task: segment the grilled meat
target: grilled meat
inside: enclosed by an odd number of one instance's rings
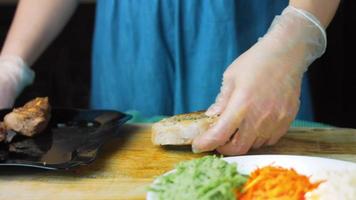
[[[5,124],[2,122],[0,122],[0,142],[4,142],[2,141],[6,140],[7,131],[6,128]]]
[[[7,114],[4,118],[4,123],[7,129],[15,131],[20,134],[26,136],[31,137],[39,133],[45,129],[50,119],[51,114],[51,108],[48,101],[47,97],[43,98],[37,98],[27,103],[22,107],[14,109],[11,113]]]

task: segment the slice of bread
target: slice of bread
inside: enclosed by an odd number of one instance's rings
[[[154,145],[188,145],[192,144],[193,139],[199,135],[207,131],[209,127],[217,121],[218,117],[216,116],[208,117],[210,116],[205,115],[203,111],[198,111],[200,112],[195,112],[191,113],[176,115],[162,120],[152,125],[152,141]]]

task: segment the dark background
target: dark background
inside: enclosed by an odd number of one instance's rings
[[[32,67],[36,73],[36,78],[33,85],[25,89],[16,102],[17,105],[21,105],[28,100],[38,96],[49,96],[52,106],[86,108],[89,106],[90,84],[91,49],[94,26],[95,4],[85,3],[80,5],[74,15],[64,29],[64,30],[37,61]],[[16,9],[16,4],[0,5],[0,47],[2,46]]]
[[[95,4],[81,4],[69,23],[61,34],[38,61],[34,64],[33,68],[36,72],[36,81],[32,86],[26,89],[16,102],[17,105],[23,104],[24,102],[37,96],[49,96],[51,100],[51,105],[58,106],[87,108],[89,104],[90,88],[90,65],[91,49],[95,10]],[[352,13],[356,10],[356,1],[344,0],[341,4],[333,21],[330,25],[327,31],[328,35],[328,47],[326,53],[310,67],[307,75],[310,77],[312,94],[316,117],[316,121],[322,122],[338,126],[356,128],[356,118],[353,113],[356,113],[356,70],[355,61],[356,57],[355,53],[356,41],[356,15]],[[1,47],[15,10],[15,5],[0,5],[0,45]]]

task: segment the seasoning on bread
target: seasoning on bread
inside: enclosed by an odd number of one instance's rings
[[[190,113],[185,114],[181,114],[166,118],[152,125],[152,140],[153,144],[158,145],[188,145],[192,144],[193,139],[199,135],[207,131],[217,120],[219,116],[208,116],[202,111]]]

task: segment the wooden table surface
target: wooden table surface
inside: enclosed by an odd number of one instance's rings
[[[105,199],[144,199],[146,194],[147,187],[155,177],[173,168],[175,164],[181,161],[203,156],[205,154],[192,154],[189,147],[173,148],[165,148],[153,146],[150,140],[150,126],[134,125],[126,125],[121,128],[121,137],[111,141],[104,146],[96,161],[90,165],[67,171],[47,171],[31,169],[26,169],[0,168],[0,199],[5,200],[9,199],[13,200],[28,199],[62,199],[69,200],[74,199],[78,200]],[[356,130],[350,129],[315,129],[299,128],[297,129],[291,129],[285,137],[276,145],[272,147],[267,147],[250,152],[250,154],[280,154],[309,155],[341,159],[356,162]]]

